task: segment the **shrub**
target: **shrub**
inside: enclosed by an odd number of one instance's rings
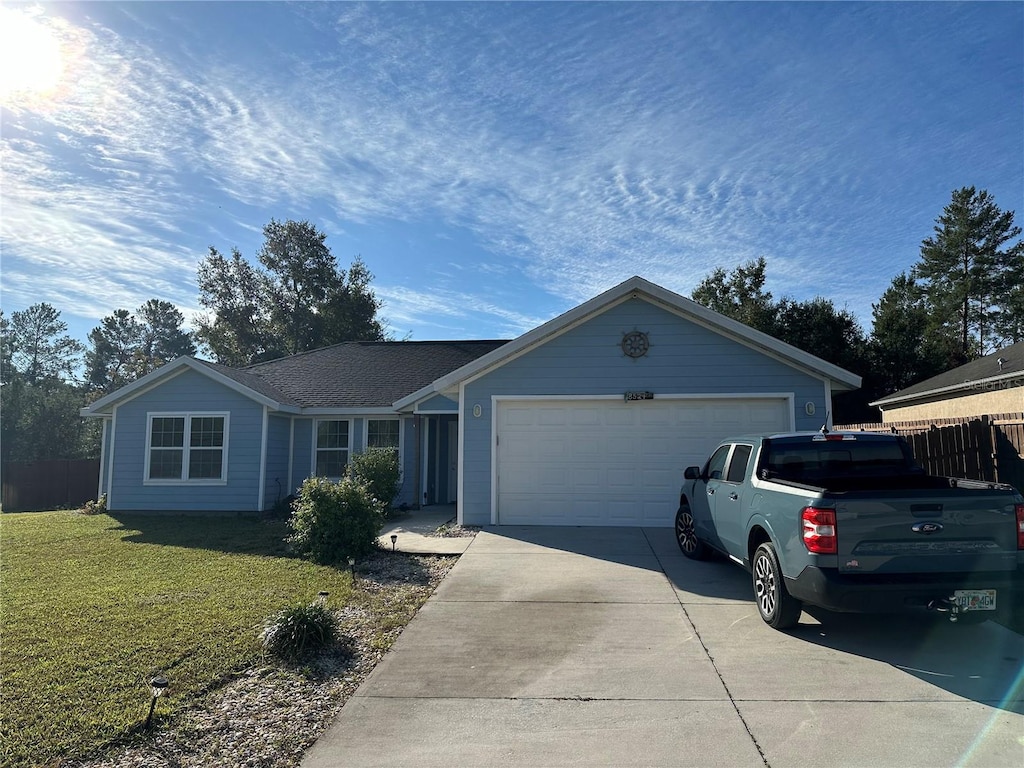
[[[297,604],[287,607],[274,616],[262,633],[262,642],[267,651],[284,659],[293,662],[298,661],[307,655],[327,648],[334,642],[337,630],[337,620],[335,614],[318,601],[310,604]]]
[[[105,514],[107,510],[106,494],[101,494],[97,500],[92,500],[86,501],[84,505],[79,510],[81,514],[88,515],[94,515]]]
[[[317,476],[305,480],[293,504],[289,524],[292,532],[287,540],[295,552],[320,564],[344,564],[349,557],[361,557],[375,550],[377,536],[383,521],[381,507],[371,495],[366,485],[347,477],[337,483]]]
[[[367,485],[371,494],[382,506],[385,514],[399,490],[400,474],[398,451],[394,449],[380,448],[372,448],[351,457],[346,468],[346,477],[361,481]]]

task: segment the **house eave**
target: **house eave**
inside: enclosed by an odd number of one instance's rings
[[[883,410],[888,406],[906,406],[919,401],[924,402],[950,395],[968,393],[972,390],[1009,389],[1019,387],[1024,387],[1024,374],[1018,370],[1004,375],[966,381],[960,383],[909,394],[889,396],[869,403],[869,406],[878,407]],[[1004,386],[1015,379],[1020,379],[1020,383],[1008,386]]]

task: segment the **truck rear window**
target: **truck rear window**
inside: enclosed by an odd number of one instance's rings
[[[905,443],[900,440],[859,440],[855,441],[815,442],[803,439],[793,440],[784,438],[770,441],[761,464],[761,469],[769,472],[771,476],[796,482],[817,480],[828,477],[873,476],[919,472]]]

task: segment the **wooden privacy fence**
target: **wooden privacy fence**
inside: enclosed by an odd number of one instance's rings
[[[2,475],[2,508],[4,512],[31,511],[80,507],[87,501],[96,497],[98,487],[99,459],[83,459],[79,460],[52,460],[29,462],[4,462],[0,468]]]
[[[1024,412],[955,419],[856,424],[835,426],[835,430],[853,430],[875,432],[892,432],[904,436],[911,446],[918,462],[931,474],[1008,483],[1024,491]]]

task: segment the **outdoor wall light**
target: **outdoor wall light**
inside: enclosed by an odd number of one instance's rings
[[[169,685],[168,681],[165,677],[159,676],[154,678],[150,681],[151,697],[151,703],[148,715],[145,724],[147,730],[150,726],[154,712],[157,699],[165,696]]]
[[[392,533],[390,537],[391,542],[393,551],[395,551],[397,539],[398,538],[397,534]]]

